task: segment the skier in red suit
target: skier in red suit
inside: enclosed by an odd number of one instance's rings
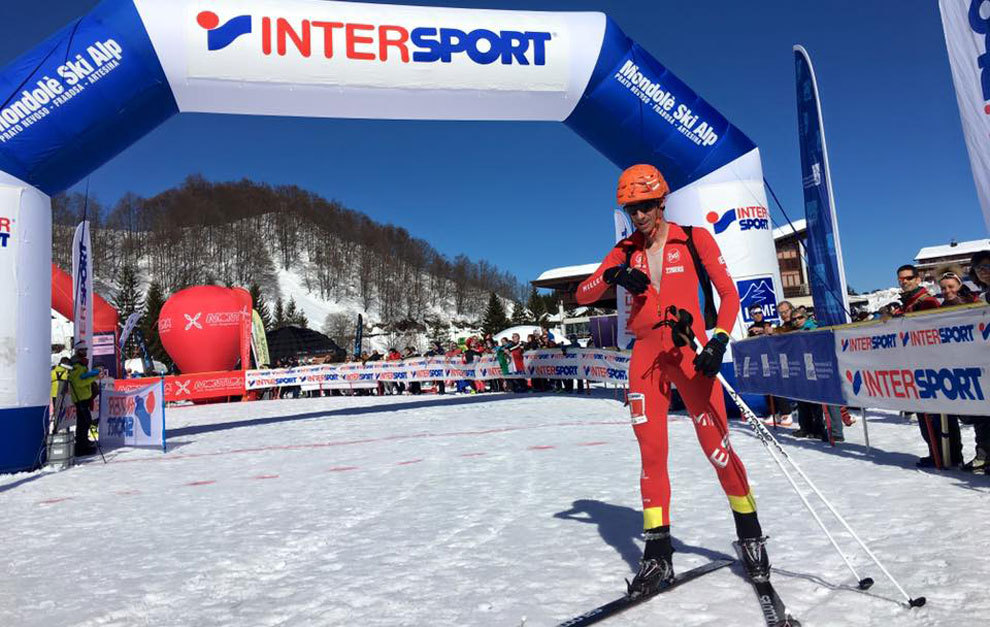
[[[670,486],[667,468],[667,417],[672,383],[679,391],[693,420],[699,443],[715,470],[731,507],[747,570],[752,578],[769,577],[769,562],[745,468],[730,445],[722,387],[714,378],[719,371],[740,306],[739,296],[713,236],[703,228],[687,229],[664,220],[664,207],[670,188],[659,171],[651,165],[635,165],[625,171],[619,179],[617,199],[634,222],[635,232],[615,246],[592,276],[577,287],[576,302],[588,305],[598,300],[611,285],[622,285],[634,298],[627,327],[636,337],[629,368],[629,406],[642,460],[641,486],[646,544],[639,571],[629,587],[630,595],[649,594],[673,578],[670,526]],[[716,329],[699,355],[688,346],[675,345],[673,327],[663,324],[671,307],[688,310],[693,316],[692,331],[702,341],[708,337],[699,307],[699,279],[689,241],[720,297]]]

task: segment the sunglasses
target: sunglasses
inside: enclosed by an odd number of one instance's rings
[[[975,268],[973,269],[980,271],[986,272],[990,272],[990,263],[983,263],[972,267]]]
[[[898,276],[897,280],[900,282],[904,282],[916,279],[918,275],[911,275],[909,276]]]
[[[942,274],[939,278],[940,281],[944,279],[949,278],[956,279],[957,281],[961,281],[960,277],[957,274],[953,272],[949,271]]]
[[[797,320],[800,320],[807,319],[807,317],[806,315],[798,314],[793,317]]]
[[[631,217],[637,213],[648,213],[658,209],[662,209],[665,207],[665,203],[660,203],[653,201],[655,202],[632,204],[634,205],[628,205],[624,207],[625,212]]]

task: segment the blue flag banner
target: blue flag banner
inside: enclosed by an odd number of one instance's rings
[[[754,394],[771,394],[779,397],[838,405],[845,404],[835,348],[835,336],[832,330],[794,333],[743,340],[732,344],[736,388],[738,392]]]
[[[808,271],[816,318],[824,327],[849,323],[846,285],[826,147],[817,84],[810,59],[802,46],[795,46],[798,123],[807,232]]]

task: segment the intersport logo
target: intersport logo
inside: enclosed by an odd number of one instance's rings
[[[732,224],[738,220],[741,231],[756,230],[769,230],[769,212],[764,206],[750,206],[730,209],[720,216],[717,212],[709,212],[706,217],[707,221],[714,226],[714,234],[720,234],[726,231]]]
[[[450,63],[456,58],[467,58],[478,65],[489,65],[497,62],[503,65],[546,66],[548,45],[554,36],[550,32],[522,30],[495,30],[480,28],[467,31],[457,28],[421,26],[413,28],[395,24],[352,23],[341,21],[263,16],[259,19],[260,31],[254,41],[264,56],[300,56],[304,58],[320,57],[330,60],[343,56],[349,60],[412,63]],[[201,11],[196,18],[197,24],[206,31],[207,49],[212,52],[223,50],[243,36],[255,33],[253,15],[239,15],[221,23],[220,17],[213,11]]]
[[[965,324],[884,334],[849,338],[841,340],[842,352],[851,352],[874,351],[911,347],[924,347],[950,344],[971,343],[976,341],[975,324]],[[982,335],[985,324],[980,324],[980,330]],[[987,333],[982,339],[987,340]]]
[[[897,398],[927,400],[961,400],[982,401],[986,399],[983,389],[984,370],[978,366],[934,369],[867,369],[855,371],[846,371],[845,376],[852,387],[855,395],[876,398]]]

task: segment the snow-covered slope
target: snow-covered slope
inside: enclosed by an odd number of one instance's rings
[[[620,594],[641,550],[638,451],[625,408],[607,392],[594,396],[340,397],[168,409],[170,452],[123,450],[63,472],[0,476],[0,524],[3,530],[0,624],[8,627],[142,625],[542,626],[556,624]],[[928,596],[928,606],[911,611],[900,605],[897,592],[833,524],[858,569],[878,581],[872,590],[862,593],[753,435],[734,425],[732,441],[748,468],[770,544],[777,588],[806,627],[835,625],[920,626],[985,624],[990,611],[985,531],[989,482],[985,477],[916,471],[914,461],[924,448],[915,425],[890,412],[871,414],[872,451],[863,446],[861,425],[845,430],[849,441],[833,450],[816,441],[785,439],[787,448],[912,594]],[[690,418],[675,415],[670,422],[675,567],[684,570],[731,551],[732,518],[709,463],[699,450]],[[707,576],[611,620],[607,625],[757,626],[762,620],[753,592],[734,567]],[[967,456],[972,452],[972,432],[966,428]]]

